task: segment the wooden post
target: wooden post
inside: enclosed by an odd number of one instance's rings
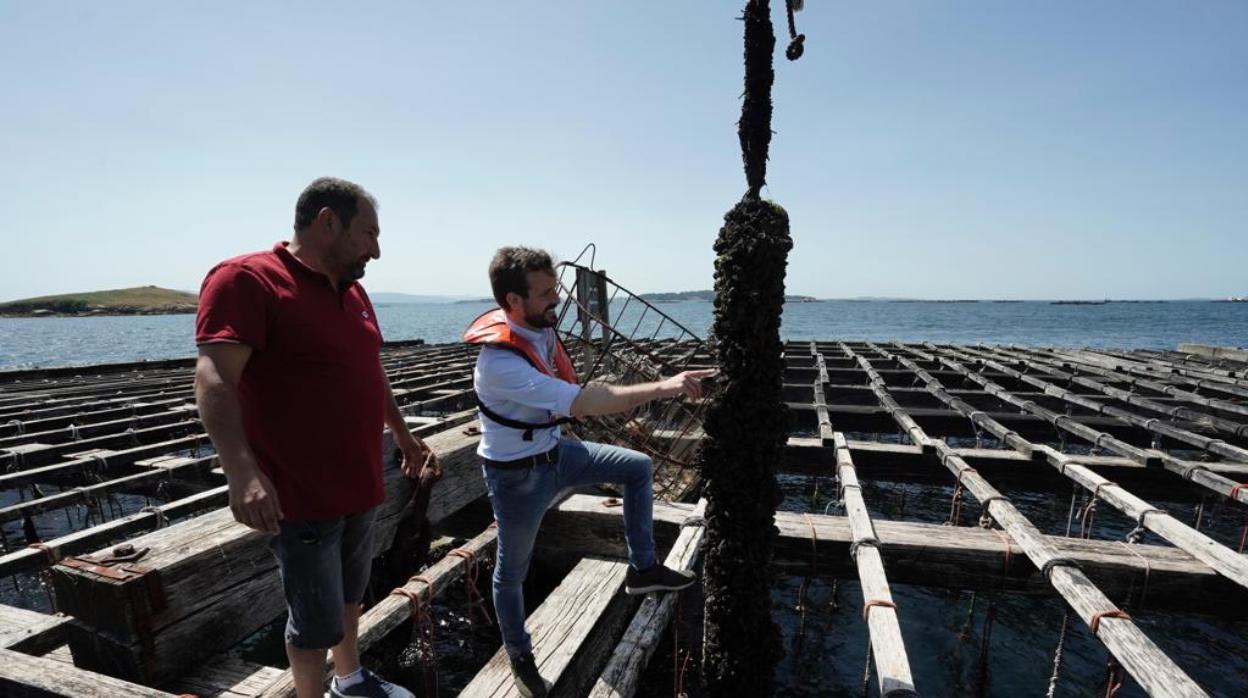
[[[678,594],[649,594],[645,598],[589,694],[589,698],[631,698],[638,690],[638,682],[675,610]],[[681,532],[663,564],[671,568],[681,570],[695,570],[701,551],[704,528],[705,499],[701,499],[694,510],[681,524]]]

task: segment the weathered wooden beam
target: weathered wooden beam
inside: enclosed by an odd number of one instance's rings
[[[78,668],[48,658],[32,656],[9,649],[0,649],[0,693],[7,698],[116,698],[121,695],[130,698],[179,698],[173,694]]]
[[[1160,419],[1147,417],[1111,404],[1105,404],[1077,394],[1034,375],[1028,375],[1004,365],[994,353],[978,350],[967,350],[970,354],[979,358],[982,362],[1031,385],[1067,403],[1120,419],[1147,432],[1170,438],[1234,462],[1248,463],[1248,450],[1221,440],[1208,437],[1177,425],[1166,423]],[[1029,361],[1028,365],[1069,383],[1073,383],[1079,377]],[[1145,406],[1155,411],[1166,413],[1172,408],[1149,401],[1134,400],[1136,406]],[[1085,379],[1085,383],[1090,382],[1103,393],[1108,388],[1096,382]]]
[[[897,426],[887,410],[878,405],[828,404],[826,408],[832,422],[842,432],[877,433],[888,434],[897,432]],[[943,436],[974,436],[974,431],[962,416],[955,411],[944,408],[907,408],[908,416],[926,431]],[[1033,439],[1051,438],[1055,433],[1051,423],[1038,416],[1015,412],[987,411],[993,418],[1010,426],[1012,430]],[[1104,431],[1121,438],[1131,438],[1138,433],[1137,428],[1111,417],[1093,416],[1067,417],[1074,423]],[[788,406],[793,416],[795,426],[801,430],[813,432],[817,430],[817,416],[811,404],[789,402]]]
[[[948,483],[948,476],[938,457],[915,446],[851,440],[847,442],[859,471],[872,482]],[[1043,458],[1036,460],[1011,449],[958,448],[952,450],[998,486],[1016,487],[1028,491],[1065,491],[1070,483],[1060,473],[1042,465]],[[1172,474],[1160,468],[1151,468],[1119,456],[1071,456],[1071,461],[1088,467],[1110,479],[1141,493],[1165,497],[1169,501],[1200,501],[1205,489],[1194,484],[1185,482],[1176,483]],[[780,472],[798,475],[826,475],[826,464],[835,458],[834,447],[812,437],[790,437],[786,447]],[[1208,463],[1205,467],[1224,476],[1248,481],[1248,467]]]
[[[1018,398],[998,384],[957,364],[969,378],[978,382],[997,397],[1049,421],[1056,427],[1076,435],[1096,445],[1107,449],[1146,465],[1158,465],[1188,481],[1196,483],[1212,491],[1240,502],[1248,502],[1248,494],[1235,481],[1209,469],[1205,463],[1188,462],[1155,449],[1140,449],[1125,443],[1104,432],[1073,422],[1065,415]],[[949,350],[951,356],[967,359],[967,355],[961,352]],[[948,365],[957,363],[947,356],[942,355],[940,360]],[[1248,566],[1244,580],[1248,582]]]
[[[844,354],[855,358],[870,376],[873,389],[882,403],[916,444],[935,448],[945,465],[957,476],[957,481],[983,503],[986,511],[1022,548],[1024,553],[1040,568],[1054,588],[1137,682],[1152,695],[1173,696],[1191,696],[1206,695],[1200,687],[1175,663],[1119,608],[1091,581],[1084,570],[1062,555],[1010,501],[953,452],[944,441],[930,438],[895,402],[869,360],[842,344]]]
[[[1052,588],[1017,543],[983,528],[873,520],[884,567],[891,582],[946,588],[1040,594],[1051,593]],[[1243,618],[1248,617],[1248,593],[1183,551],[1172,547],[1141,544],[1128,546],[1117,542],[1042,535],[1042,540],[1064,558],[1074,559],[1099,588],[1116,598],[1132,597],[1135,606]],[[797,575],[809,574],[813,556],[820,576],[854,579],[858,571],[850,554],[853,538],[847,518],[779,511],[775,522],[779,531],[773,564],[779,569]],[[549,556],[628,555],[619,508],[603,506],[604,497],[574,495],[546,514],[538,540],[538,551]],[[655,502],[655,539],[662,546],[675,539],[681,522],[693,511],[691,504]],[[1147,598],[1138,598],[1147,577]],[[812,554],[811,522],[815,530]]]
[[[0,648],[10,649],[30,654],[43,654],[65,643],[65,625],[71,621],[66,616],[50,615],[0,604]]]
[[[220,510],[132,540],[134,548],[149,550],[137,564],[137,574],[105,575],[96,567],[62,563],[52,570],[58,606],[80,620],[70,631],[70,642],[79,665],[150,683],[175,678],[198,661],[221,652],[282,613],[285,605],[274,559],[268,547],[268,536],[236,523],[228,510]],[[433,495],[427,515],[434,522],[484,494],[475,450],[479,435],[467,434],[458,426],[428,437],[425,441],[438,453],[445,475]],[[376,550],[387,550],[412,483],[400,474],[391,456],[386,483],[387,497],[377,516]],[[112,556],[107,549],[85,558],[85,563]]]
[[[1010,438],[1004,426],[973,411],[970,406],[949,396],[938,381],[924,370],[905,359],[901,360],[911,365],[916,374],[932,388],[935,394],[1000,438],[1029,453],[1039,452],[1062,474],[1090,491],[1093,497],[1100,497],[1137,522],[1140,527],[1149,529],[1243,587],[1248,587],[1248,562],[1245,558],[1131,493],[1123,487],[1076,463],[1069,457],[1047,446],[1035,447],[1016,436]],[[966,370],[960,363],[949,361],[950,365]]]
[[[170,690],[183,694],[182,698],[188,696],[201,696],[205,698],[252,698],[260,693],[284,673],[281,669],[249,662],[233,654],[227,653],[206,662],[197,668],[193,673],[179,678],[168,686]]]
[[[170,466],[116,478],[92,485],[83,486],[42,497],[21,502],[5,507],[0,507],[0,523],[21,519],[26,516],[86,503],[93,497],[119,491],[123,491],[165,480],[173,479],[175,475],[187,475],[199,473],[206,473],[216,466],[216,455],[182,461]]]
[[[194,450],[209,445],[208,437],[196,428],[189,435],[166,441],[117,450],[104,457],[79,457],[36,467],[29,467],[34,459],[45,463],[50,459],[39,457],[43,449],[18,455],[12,453],[0,454],[0,463],[4,463],[4,456],[16,467],[23,468],[0,476],[0,490],[13,488],[41,482],[86,481],[84,472],[102,472],[106,474],[113,468],[121,468],[133,465],[135,461],[183,450]],[[75,449],[68,449],[66,453],[74,453]],[[81,450],[86,451],[88,447],[83,446]],[[61,449],[60,445],[51,447]]]
[[[463,576],[469,564],[468,559],[478,560],[493,556],[497,546],[496,528],[491,527],[466,543],[459,549],[464,551],[464,556],[448,555],[400,587],[404,592],[416,595],[424,602],[429,602],[449,585]],[[397,593],[393,593],[378,602],[361,617],[358,632],[358,644],[361,651],[365,651],[412,617],[415,612],[423,612],[412,607],[413,601],[407,596]],[[263,690],[257,693],[257,698],[295,698],[294,675],[287,669],[269,683]],[[333,668],[332,656],[327,660],[325,677],[327,681]]]
[[[597,679],[608,656],[607,651],[615,642],[632,612],[642,600],[622,593],[627,565],[625,561],[585,558],[575,567],[527,620],[526,626],[532,636],[534,656],[540,674],[553,684],[552,696],[583,696]],[[506,650],[500,649],[464,689],[461,695],[485,698],[508,698],[520,695],[514,685]]]
[[[1182,353],[1218,359],[1224,358],[1243,363],[1248,363],[1248,349],[1242,348],[1217,346],[1194,343],[1180,343],[1177,350]],[[1242,374],[1243,378],[1248,379],[1248,369]]]
[[[849,553],[855,561],[862,592],[864,605],[863,615],[867,619],[872,654],[875,660],[880,694],[884,696],[916,696],[915,686],[899,624],[898,615],[883,566],[879,540],[863,498],[855,467],[843,435],[837,431],[832,437],[837,450],[836,466],[841,496],[844,502],[852,540]]]
[[[675,610],[678,594],[647,594],[589,693],[589,698],[630,698],[636,694],[641,675],[653,654]],[[704,535],[704,523],[702,519],[707,501],[702,498],[690,515],[681,522],[681,532],[663,564],[671,568],[681,570],[694,570],[698,564]]]

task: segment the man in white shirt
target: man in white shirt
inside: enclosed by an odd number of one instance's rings
[[[497,251],[489,270],[493,294],[500,308],[476,319],[464,339],[482,346],[474,373],[474,387],[481,412],[482,436],[478,451],[484,462],[483,473],[498,526],[498,557],[493,578],[493,597],[504,643],[518,690],[528,698],[545,696],[550,685],[540,677],[532,655],[531,639],[524,627],[523,585],[541,518],[562,488],[609,482],[624,487],[623,510],[630,565],[626,577],[626,594],[685,589],[697,580],[692,572],[671,570],[657,561],[652,533],[653,501],[651,459],[638,451],[562,437],[559,425],[574,418],[623,412],[654,400],[686,395],[697,400],[702,394],[701,381],[715,371],[688,371],[659,382],[622,386],[599,383],[577,385],[571,362],[554,332],[559,302],[558,284],[551,258],[545,251],[510,246]]]

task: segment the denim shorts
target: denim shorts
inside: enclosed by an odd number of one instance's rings
[[[285,634],[286,642],[299,649],[328,649],[343,640],[344,605],[362,603],[371,571],[376,508],[362,513],[323,521],[284,520],[279,522],[280,533],[271,537],[269,544],[277,559],[289,613]]]

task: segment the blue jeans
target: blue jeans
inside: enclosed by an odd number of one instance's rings
[[[644,454],[624,448],[563,438],[557,463],[518,469],[501,469],[482,466],[488,493],[497,523],[498,551],[492,586],[493,598],[505,648],[512,658],[532,651],[531,638],[524,626],[525,618],[522,584],[526,576],[540,523],[546,510],[563,488],[601,483],[614,483],[624,487],[623,512],[630,564],[640,571],[656,564],[653,525],[652,460]]]

